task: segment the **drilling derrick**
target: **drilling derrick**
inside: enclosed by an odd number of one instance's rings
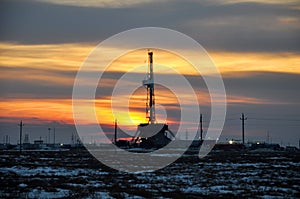
[[[154,88],[154,84],[153,65],[153,52],[149,51],[148,54],[148,71],[147,76],[145,80],[143,80],[143,84],[146,88],[147,89],[147,93],[146,112],[146,116],[148,119],[148,123],[153,124],[156,122],[155,113],[155,105]]]
[[[147,89],[146,115],[148,122],[146,123],[139,123],[135,136],[133,137],[131,145],[136,146],[137,145],[142,148],[160,148],[167,145],[169,143],[174,139],[175,139],[175,135],[168,129],[168,125],[164,123],[157,123],[155,115],[155,103],[154,86],[153,63],[153,52],[148,50],[148,71],[146,77],[142,82],[143,86]]]

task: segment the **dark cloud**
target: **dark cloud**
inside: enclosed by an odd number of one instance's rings
[[[2,67],[1,72],[7,76],[0,78],[0,97],[6,99],[10,99],[14,98],[16,99],[20,98],[37,99],[55,99],[59,98],[62,99],[69,98],[72,94],[73,80],[77,73],[73,72],[63,71],[44,69],[42,68],[38,69],[36,68]],[[65,80],[69,79],[69,84],[64,85],[59,82],[55,82],[57,78],[61,78]]]
[[[266,72],[258,71],[256,72],[245,72],[242,74],[235,72],[227,73],[223,74],[223,79],[228,97],[236,97],[257,99],[263,102],[274,104],[298,104],[300,101],[300,94],[298,91],[300,83],[300,75],[298,74],[273,72]],[[76,76],[76,72],[50,70],[50,71],[37,70],[41,74],[47,78],[43,79],[31,80],[21,78],[11,78],[9,77],[0,79],[1,97],[10,98],[26,97],[31,98],[58,98],[60,99],[67,98],[71,99],[72,96],[73,82]],[[124,74],[123,72],[106,72],[102,75],[97,92],[97,98],[104,98],[112,95],[114,87],[117,82]],[[207,93],[207,88],[203,79],[200,77],[189,75],[185,76],[194,88],[197,88],[199,93]],[[132,80],[130,80],[142,86],[141,82],[144,78],[144,74],[131,73],[126,75]],[[18,68],[18,74],[24,74],[24,78],[28,74],[33,74],[36,69]],[[156,78],[169,80],[171,83],[176,78],[169,74],[156,74]],[[55,78],[59,78],[67,80],[68,78],[70,83],[62,84],[59,82],[55,82]],[[2,68],[2,73],[8,73],[12,70],[16,71],[16,69],[8,68]],[[203,99],[200,95],[199,100]],[[87,78],[89,74],[87,71]],[[181,85],[176,86],[181,87]]]
[[[1,83],[0,90],[1,88],[0,95],[2,99],[36,99],[71,99],[72,90],[72,86],[65,86],[52,83],[38,83],[35,81],[18,80],[6,79],[0,79],[0,85]]]
[[[291,6],[280,4],[247,3],[221,4],[204,2],[186,1],[172,1],[136,4],[130,7],[118,8],[103,8],[81,7],[51,4],[32,1],[1,1],[1,16],[0,21],[1,29],[0,40],[5,41],[13,41],[25,43],[57,43],[80,42],[98,42],[112,35],[128,29],[147,26],[154,26],[170,28],[180,31],[192,37],[202,44],[205,48],[210,49],[241,51],[300,51],[300,24],[299,20],[300,14],[299,10]],[[291,21],[283,21],[287,19]]]
[[[256,98],[260,99],[265,100],[270,103],[294,104],[299,104],[300,100],[300,93],[296,91],[299,89],[300,81],[300,75],[298,74],[285,73],[267,72],[248,72],[244,74],[247,76],[240,75],[236,72],[231,72],[230,76],[224,75],[223,79],[225,84],[226,90],[228,95],[237,96],[242,96],[250,98]]]

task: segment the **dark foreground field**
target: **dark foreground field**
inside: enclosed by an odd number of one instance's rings
[[[0,151],[0,198],[199,198],[234,197],[239,198],[243,197],[248,198],[300,198],[300,154],[284,152],[212,152],[206,157],[202,159],[192,155],[186,155],[165,168],[154,172],[130,174],[113,170],[101,164],[85,151],[75,151],[52,152],[48,151],[38,152],[25,152],[20,156],[15,152]]]

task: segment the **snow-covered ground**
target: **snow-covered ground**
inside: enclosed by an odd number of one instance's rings
[[[225,197],[296,198],[300,198],[300,154],[295,154],[283,152],[269,153],[216,152],[200,160],[197,156],[185,156],[163,169],[153,172],[130,174],[113,170],[101,164],[85,151],[70,151],[68,152],[43,152],[37,153],[27,152],[20,156],[15,152],[0,152],[0,198],[130,198],[172,198],[177,197],[196,198],[208,196],[214,197]]]

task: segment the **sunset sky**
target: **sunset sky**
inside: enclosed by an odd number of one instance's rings
[[[86,1],[68,0],[5,0],[0,3],[0,138],[3,143],[3,136],[10,135],[12,144],[17,142],[19,129],[17,125],[22,119],[25,123],[24,132],[29,134],[30,141],[48,136],[48,127],[56,127],[57,141],[71,142],[71,134],[75,132],[72,110],[72,88],[77,71],[91,51],[103,40],[122,31],[134,28],[151,26],[168,28],[179,31],[193,38],[204,47],[222,74],[227,94],[228,107],[226,121],[220,140],[240,138],[241,126],[240,116],[242,112],[247,116],[246,127],[246,140],[266,140],[268,131],[273,142],[298,146],[300,135],[300,1],[258,0],[222,0],[190,1],[168,0],[161,1],[113,0]],[[105,91],[109,90],[119,77],[132,66],[145,66],[135,75],[143,77],[146,70],[147,50],[143,49],[125,55],[112,63],[101,85]],[[166,65],[179,71],[191,81],[196,81],[194,72],[187,69],[189,64],[181,58],[170,53],[153,49],[156,74],[172,77],[171,73],[157,65]],[[144,117],[145,91],[142,87],[131,97],[130,112],[131,120],[126,119],[123,108],[119,106],[119,123],[134,126],[140,122],[145,122]],[[177,99],[173,93],[162,87],[157,87],[156,96],[157,104],[164,106],[171,115],[167,119],[171,129],[176,129],[176,116],[178,112]],[[95,102],[100,123],[107,126],[113,125],[114,118],[111,114],[109,93],[99,90],[96,96]],[[210,111],[210,100],[204,83],[196,92],[204,118],[204,128],[208,127]],[[164,121],[164,117],[160,114],[158,106],[158,119]],[[86,136],[84,141],[89,143],[92,137]],[[94,70],[89,72],[98,72],[97,63]],[[136,78],[138,83],[144,80]],[[114,51],[114,48],[109,48],[108,51]],[[88,125],[88,121],[81,125]]]

